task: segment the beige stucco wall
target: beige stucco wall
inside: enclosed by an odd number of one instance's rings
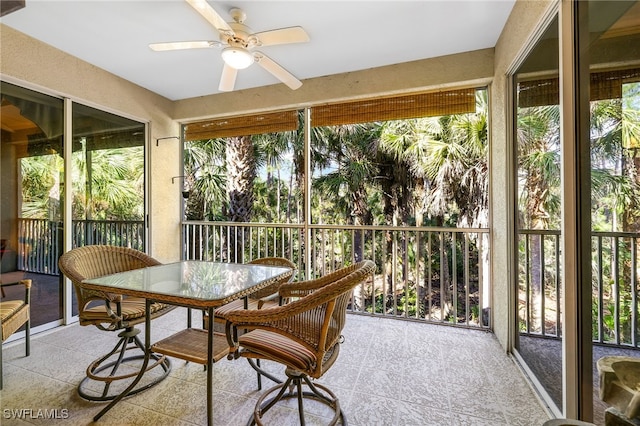
[[[514,246],[513,241],[513,178],[512,161],[514,150],[509,132],[508,86],[509,82],[508,75],[533,39],[536,32],[557,1],[539,0],[518,0],[496,45],[493,82],[491,86],[491,105],[490,188],[491,192],[490,201],[492,236],[491,244],[492,256],[492,303],[494,332],[503,347],[509,351],[511,343],[509,327],[510,318],[514,313],[512,298],[514,296],[512,275]]]
[[[179,185],[171,185],[171,176],[180,175],[179,153],[180,145],[177,140],[161,141],[157,148],[155,141],[158,137],[179,136],[179,125],[169,117],[172,106],[171,101],[45,44],[37,41],[9,27],[0,24],[0,73],[3,80],[54,95],[71,98],[72,100],[149,123],[151,141],[149,145],[150,171],[149,209],[151,226],[150,244],[150,254],[163,261],[179,259],[180,204]]]
[[[481,50],[359,71],[304,80],[303,85],[300,89],[293,91],[281,84],[253,89],[237,91],[203,97],[187,99],[175,102],[173,116],[177,121],[186,122],[201,118],[252,113],[267,110],[303,107],[348,99],[366,98],[427,90],[436,90],[464,86],[472,87],[486,85],[493,74],[493,49]]]

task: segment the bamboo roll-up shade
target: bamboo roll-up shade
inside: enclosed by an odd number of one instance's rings
[[[590,100],[595,101],[609,99],[616,99],[622,97],[622,84],[627,83],[640,81],[640,68],[632,69],[601,72],[595,72],[590,74]],[[529,107],[547,105],[559,105],[559,82],[558,78],[550,78],[518,82],[518,107]]]
[[[226,118],[209,120],[187,124],[185,127],[185,141],[204,140],[217,138],[241,136],[298,130],[298,112],[294,110],[278,112]]]
[[[598,100],[622,98],[622,84],[625,83],[636,82],[640,81],[640,69],[631,69],[627,70],[623,70],[597,73],[592,73],[590,77],[590,97],[592,101]]]
[[[518,106],[522,108],[551,105],[559,105],[559,78],[553,78],[549,79],[519,82],[517,94],[518,98]]]
[[[417,94],[395,97],[363,100],[311,107],[311,122],[314,127],[361,123],[415,118],[431,116],[440,116],[475,112],[476,100],[476,89],[464,89],[458,90]]]

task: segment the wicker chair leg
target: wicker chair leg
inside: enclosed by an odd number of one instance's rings
[[[145,349],[144,345],[138,337],[139,331],[131,326],[117,335],[121,338],[110,352],[91,363],[87,369],[87,375],[80,383],[77,390],[79,395],[86,400],[95,401],[110,401],[118,397],[121,390],[109,393],[111,384],[120,380],[133,379],[139,374],[139,369],[129,373],[118,374],[119,368],[127,363],[144,359]],[[155,378],[147,383],[134,389],[127,395],[134,395],[155,385],[167,377],[171,370],[171,364],[169,358],[151,352],[150,359],[155,362],[147,366],[145,373],[158,366],[162,368],[163,372]],[[101,392],[95,390],[96,385],[91,386],[92,382],[103,385]],[[127,356],[127,351],[137,350],[139,354]],[[99,374],[109,369],[108,374]],[[117,359],[112,359],[117,353]]]
[[[265,424],[262,421],[263,416],[277,403],[281,400],[295,398],[297,399],[301,426],[305,426],[304,409],[304,398],[312,399],[328,406],[336,413],[329,423],[330,426],[335,425],[340,421],[343,426],[347,425],[346,417],[340,406],[337,396],[326,387],[322,385],[312,383],[308,376],[287,367],[286,374],[288,378],[286,381],[273,387],[264,393],[258,400],[255,407],[254,412],[247,424],[250,426],[256,425],[261,426]],[[302,391],[304,384],[308,387],[309,391]],[[268,399],[273,393],[277,393],[275,397]]]
[[[25,356],[29,356],[30,354],[30,318],[25,324]]]
[[[3,388],[3,371],[2,364],[3,366],[2,353],[2,342],[0,342],[0,390],[4,389]]]
[[[25,356],[30,356],[30,319],[25,324]],[[2,361],[3,363],[2,356],[2,345],[0,342],[0,390],[4,389],[3,388],[3,372]]]

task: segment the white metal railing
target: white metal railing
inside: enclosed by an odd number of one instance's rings
[[[352,312],[475,327],[489,327],[488,230],[420,227],[351,226],[188,221],[183,223],[182,246],[182,259],[243,262],[259,257],[276,256],[286,257],[298,265],[298,278],[319,276],[363,259],[371,259],[377,264],[377,270],[372,279],[356,290],[350,308]]]
[[[293,260],[298,266],[300,278],[318,276],[365,258],[373,260],[378,267],[373,280],[357,289],[350,309],[355,312],[477,327],[490,327],[489,323],[488,230],[423,227],[406,227],[273,224],[187,221],[182,226],[182,258],[241,262],[260,257],[279,256]],[[638,278],[640,233],[593,232],[592,237],[593,341],[604,344],[638,347],[640,343],[638,325]],[[556,230],[520,230],[518,234],[519,276],[519,313],[521,333],[556,338],[561,337],[561,303],[560,232]],[[18,219],[17,268],[22,271],[58,275],[57,260],[62,252],[62,226],[61,222],[36,219]],[[81,221],[73,221],[73,246],[92,244],[122,245],[144,250],[144,221]]]
[[[41,219],[24,219],[20,218],[18,221],[18,239],[17,262],[17,270],[44,274],[59,275],[57,262],[59,257],[62,253],[62,223],[57,221],[53,221]]]
[[[592,232],[592,336],[595,343],[609,345],[639,347],[638,310],[639,273],[640,261],[638,250],[640,242],[640,233],[618,232]],[[520,332],[527,335],[560,338],[562,328],[561,235],[559,230],[518,230],[519,263],[519,306]]]
[[[23,271],[43,274],[58,275],[58,259],[63,250],[63,227],[62,222],[39,219],[33,219],[19,218],[18,223],[17,269]],[[114,221],[80,220],[74,220],[72,225],[73,247],[96,244],[105,244],[130,247],[144,252],[144,221],[126,221],[122,220]]]

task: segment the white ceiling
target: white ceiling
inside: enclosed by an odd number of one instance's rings
[[[270,46],[259,49],[302,81],[306,79],[492,47],[496,42],[516,0],[329,1],[325,0],[271,1],[209,1],[210,5],[226,20],[231,21],[228,11],[234,6],[243,9],[247,16],[245,23],[255,32],[301,25],[311,37],[309,43]],[[172,100],[208,95],[217,93],[223,64],[219,48],[156,52],[147,46],[155,42],[201,40],[218,40],[218,33],[205,19],[183,0],[138,0],[116,1],[84,0],[80,1],[26,0],[26,7],[1,18],[2,23]],[[238,74],[235,90],[282,83],[255,63]]]

